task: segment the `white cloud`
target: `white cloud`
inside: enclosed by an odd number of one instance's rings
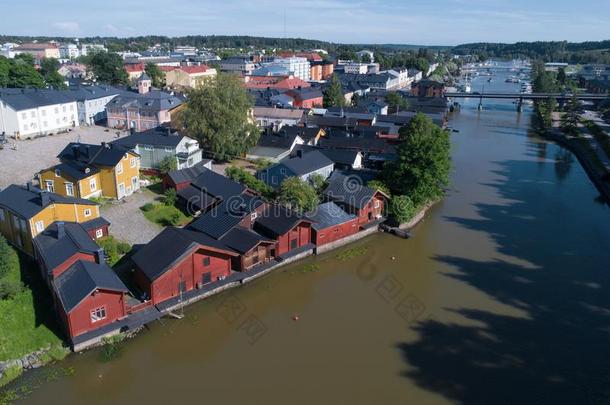
[[[74,21],[66,21],[62,22],[57,22],[53,23],[53,27],[59,30],[69,33],[77,33],[81,31],[79,23]]]

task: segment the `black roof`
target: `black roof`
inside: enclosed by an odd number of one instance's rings
[[[263,236],[249,229],[238,226],[229,231],[226,235],[221,238],[222,243],[239,253],[244,254],[248,252],[261,243],[273,243],[276,242]]]
[[[272,205],[263,211],[262,215],[257,218],[255,222],[254,229],[264,235],[274,238],[283,235],[302,221],[311,222],[311,221],[302,215],[281,205]]]
[[[145,145],[176,148],[179,143],[185,138],[191,139],[186,136],[165,127],[156,127],[158,128],[151,129],[141,132],[137,132],[122,138],[117,139],[111,142],[113,145],[120,145],[130,149],[134,148],[138,145]]]
[[[166,272],[183,256],[200,245],[203,245],[214,250],[218,250],[233,254],[224,244],[204,234],[174,227],[168,227],[132,256],[132,260],[143,273],[152,281],[158,278]]]
[[[354,219],[357,218],[355,215],[349,214],[332,201],[320,204],[314,212],[308,213],[307,212],[306,217],[313,222],[312,227],[317,230],[321,230],[333,226],[345,223]]]
[[[89,231],[94,229],[98,229],[104,226],[109,226],[110,222],[106,220],[106,219],[102,217],[99,217],[85,222],[82,222],[80,225],[87,231]]]
[[[57,172],[61,175],[65,174],[69,177],[75,180],[81,180],[99,172],[99,169],[94,166],[88,164],[83,162],[77,161],[68,161],[55,165],[48,169]]]
[[[57,194],[44,191],[32,186],[25,187],[16,185],[10,185],[0,192],[0,206],[6,207],[24,218],[28,219],[34,216],[49,205],[55,203],[90,205],[98,205],[94,202],[89,200],[72,197],[65,197]]]
[[[102,249],[92,240],[83,226],[77,223],[68,222],[64,223],[60,222],[55,222],[43,232],[35,237],[33,242],[39,255],[44,262],[48,271],[52,272],[54,269],[79,252],[94,254]],[[64,230],[62,235],[58,231],[62,226]]]
[[[373,152],[393,154],[396,153],[396,148],[382,139],[366,137],[349,137],[336,136],[332,137],[326,137],[320,140],[320,146],[323,148],[352,149],[364,152]]]
[[[283,126],[279,132],[281,134],[288,136],[297,135],[303,139],[304,141],[308,141],[316,137],[320,131],[320,128],[305,127],[295,126]]]
[[[377,191],[363,185],[360,179],[353,176],[346,176],[335,171],[331,176],[327,187],[323,193],[327,198],[335,202],[360,209],[370,202]]]
[[[320,153],[321,152],[336,164],[349,165],[353,165],[357,157],[360,152],[356,150],[342,149],[320,149]]]
[[[214,197],[224,199],[241,194],[246,191],[246,187],[232,180],[227,177],[205,168],[200,175],[198,175],[192,183],[192,185],[206,192]]]
[[[0,88],[0,99],[17,111],[37,108],[44,106],[74,102],[76,102],[75,96],[68,91],[64,91],[49,89],[16,89]]]
[[[110,267],[104,263],[100,264],[86,261],[79,260],[56,278],[53,283],[61,304],[67,314],[70,312],[92,293],[97,290],[107,290],[123,292],[128,292],[127,288]]]
[[[204,191],[190,185],[177,191],[177,196],[184,201],[187,206],[187,209],[195,211],[195,212],[204,210],[221,200],[212,196]]]
[[[295,141],[297,134],[277,133],[270,134],[261,134],[257,146],[262,147],[284,149],[286,150],[291,148]]]
[[[219,205],[192,222],[188,228],[206,233],[216,239],[220,239],[239,223],[244,218],[249,215],[264,203],[263,198],[256,196],[250,196],[245,195],[237,195],[224,201]]]
[[[172,180],[176,184],[191,182],[206,170],[208,170],[205,166],[206,162],[202,161],[193,166],[189,168],[180,169],[171,171],[167,174]]]
[[[126,148],[118,145],[102,143],[101,145],[85,144],[71,142],[61,151],[57,157],[63,161],[75,161],[85,163],[91,165],[97,165],[113,167],[117,165],[122,159],[127,152],[134,154]]]

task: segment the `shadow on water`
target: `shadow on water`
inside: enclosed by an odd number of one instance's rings
[[[553,198],[552,186],[534,180],[526,174],[536,172],[541,163],[533,161],[508,161],[500,164],[500,181],[491,185],[506,202],[499,204],[475,204],[480,218],[449,217],[445,219],[467,229],[486,233],[492,239],[501,258],[479,261],[457,256],[438,256],[434,259],[455,270],[444,274],[483,292],[496,301],[514,308],[526,316],[507,316],[479,308],[448,309],[468,319],[467,325],[442,323],[436,320],[425,320],[414,327],[419,336],[418,341],[398,344],[398,349],[408,366],[403,375],[423,388],[440,394],[450,400],[464,404],[610,404],[610,210],[574,194],[572,202]],[[559,179],[570,169],[547,161],[549,172],[559,171]]]

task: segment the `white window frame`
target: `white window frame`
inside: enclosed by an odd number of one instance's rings
[[[257,219],[258,215],[256,211],[252,213],[251,214],[251,221],[253,221]]]
[[[67,197],[68,196],[74,196],[74,185],[75,184],[69,182],[65,183],[65,188]]]
[[[130,160],[130,166],[131,168],[135,168],[137,164],[137,158],[135,157],[131,157]]]
[[[96,180],[95,178],[91,178],[89,182],[90,190],[92,191],[96,191],[97,189],[97,185]]]
[[[116,174],[118,175],[123,173],[123,167],[122,162],[119,162],[116,167]]]
[[[54,193],[54,181],[52,180],[45,180],[45,187],[47,191],[47,192],[51,192]]]
[[[90,317],[91,323],[95,323],[103,320],[106,319],[107,315],[106,308],[105,306],[101,306],[99,307],[94,309],[90,311]]]
[[[84,210],[84,216],[86,217],[90,217],[92,214],[91,209],[88,208]]]
[[[35,222],[35,228],[38,233],[43,232],[44,230],[44,221],[42,220],[40,220]]]
[[[375,209],[379,209],[380,207],[380,202],[379,200],[375,200],[374,207]]]
[[[101,229],[97,229],[95,233],[96,239],[102,238],[103,236],[103,230]]]

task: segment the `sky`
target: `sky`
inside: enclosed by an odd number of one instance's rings
[[[172,36],[193,35],[242,35],[309,38],[342,43],[448,45],[472,42],[506,42],[548,40],[580,41],[610,39],[610,0],[389,0],[383,1],[305,0],[99,0],[0,0],[0,34],[11,35],[55,36],[118,36],[123,37],[153,34]],[[284,32],[284,14],[287,28]]]

